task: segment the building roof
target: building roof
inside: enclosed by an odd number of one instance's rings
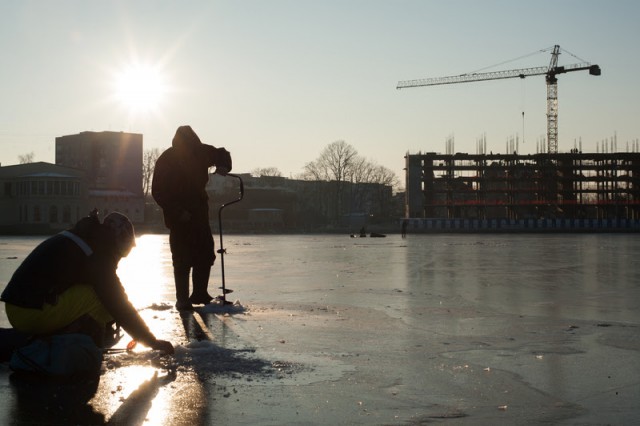
[[[77,178],[81,177],[85,174],[81,170],[45,162],[33,162],[35,163],[30,163],[6,166],[0,167],[0,177],[5,178],[39,177],[54,177]]]
[[[67,174],[51,172],[41,172],[37,173],[30,173],[21,175],[18,177],[62,177],[69,178],[78,177],[76,176]]]

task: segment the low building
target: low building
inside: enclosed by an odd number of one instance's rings
[[[0,194],[0,233],[7,234],[47,234],[68,228],[89,212],[90,208],[88,204],[88,192],[83,171],[72,168],[60,166],[44,162],[24,164],[0,167],[0,183],[2,190]]]
[[[124,190],[90,189],[88,192],[88,203],[91,209],[97,209],[102,219],[112,212],[119,212],[125,215],[135,224],[140,224],[144,222],[145,218],[144,213],[145,211],[144,198],[129,191]]]
[[[389,185],[366,183],[311,181],[272,176],[254,177],[249,174],[242,174],[244,193],[244,200],[225,209],[223,226],[229,229],[267,231],[282,231],[286,232],[325,229],[329,226],[352,228],[356,220],[358,230],[361,226],[390,222],[399,215],[394,209],[392,189]],[[215,228],[217,224],[218,210],[220,205],[237,199],[240,188],[238,180],[213,174],[210,178],[207,187],[210,204],[210,217]],[[340,191],[335,190],[340,185]]]

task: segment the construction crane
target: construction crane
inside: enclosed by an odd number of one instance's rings
[[[562,66],[558,66],[558,58],[560,54],[560,45],[555,45],[551,54],[551,60],[548,67],[538,67],[481,73],[474,73],[435,78],[402,81],[398,82],[397,89],[471,82],[489,80],[493,80],[513,78],[524,78],[530,76],[545,75],[547,87],[547,130],[548,152],[554,154],[558,151],[558,108],[557,75],[575,71],[588,70],[590,75],[598,76],[602,74],[599,66],[585,62]]]

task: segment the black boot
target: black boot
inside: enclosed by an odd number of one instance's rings
[[[193,274],[192,278],[193,282],[193,293],[189,299],[192,304],[208,304],[214,298],[208,294],[208,285],[211,268],[211,266],[199,266],[193,268]]]
[[[193,307],[189,299],[189,276],[190,268],[181,266],[174,266],[174,276],[176,292],[176,307],[179,311],[186,310],[193,310]]]

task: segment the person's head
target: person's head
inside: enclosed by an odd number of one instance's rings
[[[197,153],[202,143],[198,136],[189,125],[179,126],[172,141],[172,146],[177,150],[182,153],[189,154],[193,154]]]
[[[118,212],[114,212],[107,215],[102,223],[113,237],[117,253],[121,257],[126,257],[134,246],[136,245],[134,227],[128,218],[124,215]]]

